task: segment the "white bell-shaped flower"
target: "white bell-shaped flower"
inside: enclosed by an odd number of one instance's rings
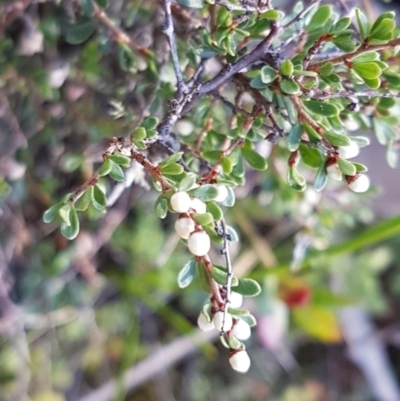
[[[363,174],[358,174],[355,179],[350,178],[348,184],[349,187],[353,192],[360,193],[366,192],[369,188],[370,186],[370,182],[369,177]]]
[[[187,242],[189,250],[193,255],[198,256],[204,256],[209,252],[211,245],[211,243],[210,238],[208,234],[202,231],[198,232],[195,232],[191,234]]]
[[[188,239],[190,235],[195,229],[195,222],[189,217],[183,217],[178,219],[177,219],[175,223],[175,229],[178,235],[183,239]]]
[[[170,202],[171,206],[171,207],[174,211],[180,213],[187,213],[191,205],[191,199],[189,195],[185,192],[180,191],[175,193],[171,196]]]
[[[239,372],[242,373],[246,373],[249,369],[251,365],[251,362],[249,357],[246,351],[242,350],[235,353],[229,358],[229,362],[231,366],[234,370]]]
[[[232,316],[228,313],[226,315],[224,321],[224,313],[223,311],[219,311],[214,315],[213,320],[214,326],[215,326],[217,330],[221,331],[226,332],[232,329],[233,321],[233,320]]]
[[[212,321],[210,322],[206,316],[203,312],[201,312],[197,320],[197,323],[200,329],[204,331],[209,331],[215,328],[215,327]]]
[[[231,331],[231,332],[237,339],[242,340],[246,340],[250,338],[251,336],[251,329],[248,323],[240,319],[239,319],[233,327]]]

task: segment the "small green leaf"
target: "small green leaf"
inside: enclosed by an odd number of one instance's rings
[[[323,76],[328,76],[332,74],[334,69],[334,65],[330,62],[328,62],[324,64],[318,69],[319,74]]]
[[[397,139],[397,134],[395,130],[393,129],[392,125],[388,123],[384,120],[379,118],[373,118],[373,126],[378,142],[382,145],[387,145],[393,140]]]
[[[368,170],[368,168],[364,165],[360,163],[353,162],[352,164],[354,165],[357,171],[357,172],[362,173],[367,172]]]
[[[236,44],[232,34],[227,36],[226,36],[224,40],[225,47],[227,51],[228,54],[233,57],[236,53]]]
[[[234,335],[230,334],[231,335],[227,335],[227,342],[229,346],[229,349],[234,350],[242,349],[243,345]]]
[[[369,31],[368,25],[368,21],[366,17],[362,11],[358,8],[356,8],[355,11],[356,18],[359,29],[361,41],[363,41],[367,38]]]
[[[112,168],[112,162],[108,159],[102,163],[102,164],[99,169],[99,176],[105,176],[109,174]]]
[[[314,14],[310,22],[307,27],[307,30],[310,32],[317,29],[322,27],[327,23],[330,18],[332,14],[332,6],[330,5],[323,5],[318,8],[318,9]]]
[[[261,171],[266,170],[268,165],[266,159],[253,150],[249,148],[243,147],[242,150],[243,157],[244,157],[251,167],[257,170]]]
[[[357,42],[353,39],[352,39],[351,35],[342,35],[333,39],[332,42],[341,50],[347,53],[349,53],[354,52],[357,47]]]
[[[74,239],[77,236],[79,232],[79,221],[76,210],[72,206],[70,216],[70,225],[68,225],[64,223],[62,223],[60,228],[61,232],[62,235],[66,238],[70,240]]]
[[[178,186],[178,190],[181,191],[185,191],[185,192],[191,189],[195,185],[197,178],[197,176],[193,173],[188,173],[180,182]]]
[[[381,107],[385,109],[389,109],[394,107],[396,104],[396,100],[392,98],[381,98],[379,102],[379,107]]]
[[[206,266],[202,263],[197,261],[196,265],[196,269],[198,273],[199,277],[200,285],[202,289],[205,293],[211,293],[210,280],[209,276],[208,275]]]
[[[74,204],[76,210],[79,211],[86,211],[89,206],[91,202],[91,187],[87,189],[84,192]]]
[[[277,75],[276,70],[273,68],[269,66],[265,66],[260,70],[260,74],[259,76],[261,80],[264,84],[268,84],[272,82],[276,79]]]
[[[287,59],[283,61],[280,67],[280,73],[283,75],[289,76],[293,74],[294,67],[292,62],[288,59]]]
[[[45,211],[43,215],[43,220],[45,223],[49,223],[52,222],[57,215],[59,211],[63,206],[66,203],[62,202],[58,202]]]
[[[117,153],[109,156],[109,160],[110,160],[119,165],[125,168],[127,168],[129,167],[131,163],[131,159],[128,157],[124,155]]]
[[[320,167],[315,178],[314,183],[314,189],[318,192],[322,191],[325,187],[328,181],[328,177],[327,175],[325,163],[322,163]]]
[[[201,186],[190,191],[189,192],[190,195],[204,202],[206,202],[210,201],[214,199],[218,196],[218,190],[214,185],[208,184],[206,184]]]
[[[338,115],[339,113],[339,109],[333,104],[325,102],[314,100],[303,101],[304,106],[310,111],[316,114],[326,117],[333,117]]]
[[[261,18],[273,21],[277,21],[281,19],[284,15],[284,13],[280,11],[272,9],[269,10],[261,14]]]
[[[349,146],[351,142],[349,137],[345,135],[339,134],[335,132],[331,131],[326,131],[324,137],[334,146]]]
[[[330,31],[331,33],[336,34],[337,34],[346,29],[350,26],[351,22],[351,18],[347,17],[343,17],[345,18],[342,18],[337,22],[334,24]]]
[[[305,164],[311,167],[315,168],[319,168],[324,161],[324,160],[320,152],[315,148],[310,148],[307,146],[303,144],[301,144],[299,148],[302,160]]]
[[[222,27],[226,28],[232,25],[232,14],[228,9],[224,7],[220,7],[216,19],[216,24],[218,27]]]
[[[61,219],[64,223],[65,224],[69,226],[71,224],[70,217],[71,211],[73,207],[69,204],[65,204],[59,209],[58,213]]]
[[[183,173],[184,169],[183,168],[180,164],[174,163],[166,166],[162,166],[161,169],[160,168],[162,174],[171,175],[178,175],[182,173]]]
[[[396,24],[394,20],[389,18],[385,18],[381,20],[380,20],[378,24],[377,25],[378,19],[377,21],[373,26],[369,35],[368,40],[370,43],[376,40],[382,41],[386,41],[390,40],[393,36],[394,29],[396,28]]]
[[[144,127],[137,127],[133,132],[131,135],[131,140],[134,141],[141,141],[146,138],[147,135],[146,130]]]
[[[372,89],[377,89],[379,88],[381,83],[379,78],[372,79],[368,79],[364,78],[364,83]]]
[[[97,185],[96,184],[93,188],[92,197],[92,203],[96,210],[100,211],[104,211],[104,209],[106,206],[107,202],[106,197],[104,193],[101,188]]]
[[[311,127],[308,123],[303,123],[303,126],[309,137],[311,139],[321,140],[322,138],[315,130],[315,129]]]
[[[71,44],[80,44],[86,41],[94,32],[96,28],[96,24],[94,20],[90,19],[86,21],[79,23],[75,25],[70,25],[67,30],[66,41]]]
[[[110,160],[112,163],[112,167],[110,173],[110,177],[114,180],[118,182],[122,182],[125,180],[125,176],[123,171],[121,167],[117,164]]]
[[[162,195],[160,195],[157,199],[154,205],[154,209],[156,216],[160,218],[160,219],[164,219],[167,215],[168,211],[168,202],[166,198]]]
[[[372,62],[368,62],[364,63],[353,63],[352,67],[356,73],[365,79],[371,80],[375,79],[380,76],[382,72],[378,65],[376,63]]]
[[[295,166],[292,166],[288,168],[287,178],[290,186],[295,189],[301,191],[305,189],[306,185],[306,181],[304,177],[300,174],[298,170]]]
[[[265,83],[264,83],[261,78],[261,75],[256,75],[258,76],[253,77],[250,82],[250,86],[255,89],[264,89],[269,85]]]
[[[232,160],[228,157],[222,157],[220,161],[221,162],[221,166],[223,170],[224,174],[229,175],[232,171],[234,166],[233,165]]]
[[[211,201],[207,202],[207,210],[213,217],[213,219],[217,221],[222,220],[223,216],[223,213],[221,209],[215,202]]]
[[[159,119],[157,117],[151,116],[147,118],[146,118],[141,125],[146,131],[149,130],[153,130],[157,127],[159,123]]]
[[[290,79],[282,79],[280,82],[280,87],[283,92],[287,94],[296,95],[301,93],[300,86],[294,80]]]
[[[202,226],[209,225],[213,223],[214,221],[213,216],[211,213],[197,214],[197,213],[193,215],[193,219]]]
[[[257,296],[257,295],[261,293],[261,288],[259,284],[254,280],[248,278],[244,278],[239,280],[239,285],[235,286],[234,291],[244,296],[251,297]]]
[[[160,167],[161,169],[170,165],[174,163],[177,163],[181,158],[183,154],[183,152],[179,152],[175,153],[166,158],[160,165]]]
[[[203,8],[204,4],[203,0],[178,0],[178,3],[186,7],[190,8],[194,8],[199,9]]]
[[[194,258],[191,258],[180,271],[177,278],[178,286],[181,288],[185,288],[190,285],[194,278],[195,274],[196,266],[196,262]]]
[[[292,152],[296,151],[299,147],[303,130],[301,124],[297,123],[292,128],[288,136],[288,150]]]
[[[353,176],[355,175],[357,171],[355,166],[350,162],[340,157],[337,160],[339,168],[343,174],[349,176]]]
[[[363,63],[368,62],[375,61],[379,60],[379,53],[375,51],[370,51],[365,53],[364,53],[352,59],[352,62],[355,63]]]
[[[228,190],[228,194],[224,201],[222,203],[223,206],[230,207],[234,206],[235,202],[235,194],[232,187],[226,186],[227,190]]]

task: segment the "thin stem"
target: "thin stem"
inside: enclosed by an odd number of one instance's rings
[[[320,67],[330,61],[333,64],[340,64],[350,60],[360,55],[368,52],[394,48],[400,45],[400,38],[396,38],[391,40],[384,44],[380,44],[370,45],[368,43],[364,43],[356,50],[354,52],[341,55],[320,61],[316,62],[310,64],[309,69],[316,70]]]
[[[223,245],[222,252],[225,258],[226,269],[227,271],[226,282],[224,286],[225,291],[226,291],[224,307],[223,308],[223,321],[222,328],[224,328],[230,302],[231,302],[231,290],[233,275],[232,263],[231,262],[229,250],[229,242],[228,238],[229,234],[227,232],[225,219],[222,219],[220,224],[221,224],[223,240],[224,241]],[[221,331],[221,335],[224,333]]]
[[[303,10],[292,20],[282,27],[283,30],[285,30],[289,28],[294,24],[302,19],[306,13],[310,11],[313,8],[320,3],[320,0],[315,0],[311,2],[310,5]]]
[[[197,92],[197,96],[203,96],[210,93],[214,91],[227,81],[234,75],[242,70],[246,69],[259,60],[267,53],[272,42],[274,38],[278,35],[280,31],[278,27],[272,23],[270,31],[266,38],[250,53],[243,57],[234,64],[228,64],[213,78],[207,82],[203,84]]]
[[[119,43],[123,43],[129,47],[133,52],[140,56],[145,58],[151,54],[151,51],[146,48],[143,48],[135,44],[132,40],[124,31],[114,24],[114,23],[108,16],[106,12],[102,9],[93,1],[92,2],[94,10],[94,18],[107,28],[111,35],[112,39]]]
[[[176,79],[177,79],[178,93],[181,96],[186,93],[187,93],[188,89],[183,77],[182,74],[179,63],[179,59],[177,53],[177,48],[174,31],[174,28],[171,11],[171,0],[164,0],[165,18],[165,24],[163,28],[163,32],[167,37],[169,43]]]
[[[371,90],[366,90],[364,91],[358,92],[344,91],[340,91],[332,93],[310,93],[308,97],[319,100],[323,100],[331,98],[346,98],[357,97],[380,98],[400,98],[400,93],[391,93],[389,92],[381,93]]]
[[[245,3],[247,2],[243,2],[240,4],[233,4],[228,1],[224,0],[216,0],[215,3],[226,8],[227,10],[232,11],[238,11],[253,12],[262,13],[267,11],[271,8],[269,5],[261,6],[255,6]]]

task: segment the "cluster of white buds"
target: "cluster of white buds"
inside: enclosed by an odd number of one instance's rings
[[[218,310],[211,319],[203,310],[200,314],[197,321],[199,328],[204,331],[209,331],[213,329],[216,329],[221,332],[227,333],[228,336],[232,336],[241,341],[248,340],[251,335],[251,326],[245,321],[221,310]],[[229,361],[233,369],[239,372],[243,373],[247,372],[251,364],[250,359],[246,351],[241,348],[231,350],[231,354]],[[232,309],[241,308],[243,301],[243,296],[233,291],[230,296],[230,306]]]
[[[187,244],[190,252],[196,256],[204,256],[209,252],[211,245],[211,241],[209,235],[203,231],[196,224],[190,214],[195,213],[202,214],[206,213],[206,204],[197,198],[191,198],[187,192],[182,191],[178,191],[171,196],[170,203],[172,210],[181,214],[175,223],[175,229],[178,235],[183,239],[188,240]]]
[[[204,256],[209,252],[211,245],[211,241],[209,235],[202,230],[200,226],[196,224],[192,217],[192,213],[203,214],[207,213],[207,207],[206,203],[196,198],[191,198],[187,192],[182,191],[178,191],[171,196],[170,200],[170,204],[173,211],[181,214],[175,224],[175,229],[179,237],[188,241],[187,243],[189,251],[195,256]],[[228,197],[228,190],[225,185],[217,184],[218,195],[214,200],[217,202],[222,202]]]
[[[353,192],[360,193],[366,192],[370,186],[370,182],[369,177],[363,174],[357,173],[353,176],[344,176],[340,168],[336,158],[333,157],[327,160],[326,169],[328,177],[336,181],[342,181],[344,177],[349,187]],[[339,146],[338,151],[339,156],[343,159],[350,159],[355,157],[359,155],[360,150],[358,144],[351,140],[350,145],[346,146]]]

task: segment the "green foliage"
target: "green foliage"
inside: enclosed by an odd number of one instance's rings
[[[397,31],[394,14],[386,11],[370,23],[363,11],[356,9],[353,18],[340,16],[340,6],[326,4],[272,9],[262,3],[179,0],[178,4],[125,2],[119,7],[106,0],[79,0],[72,7],[56,2],[34,2],[30,11],[20,10],[23,22],[33,11],[39,21],[33,21],[27,50],[18,21],[6,27],[0,48],[1,116],[5,158],[0,170],[0,199],[6,219],[3,238],[11,238],[18,257],[9,263],[20,266],[14,290],[22,309],[23,330],[27,329],[32,366],[42,365],[41,342],[51,330],[62,345],[64,354],[51,351],[51,377],[41,378],[39,367],[32,377],[28,399],[57,399],[75,383],[70,366],[78,366],[84,389],[120,375],[138,359],[145,359],[152,346],[139,341],[147,336],[148,309],[165,320],[155,331],[164,345],[179,334],[189,334],[201,309],[209,325],[217,311],[223,311],[233,319],[256,326],[256,319],[248,310],[228,305],[228,292],[256,298],[257,315],[270,317],[277,304],[289,309],[294,327],[324,343],[342,341],[334,309],[360,299],[373,311],[383,311],[385,306],[377,274],[390,264],[389,252],[367,247],[400,232],[397,218],[365,230],[351,239],[350,230],[357,230],[357,223],[371,223],[371,211],[364,206],[368,195],[352,195],[346,185],[375,166],[347,160],[346,148],[368,146],[369,138],[348,132],[352,123],[374,132],[380,144],[386,146],[387,163],[394,168],[398,161],[400,76]],[[230,351],[246,347],[233,333],[234,325],[220,337]],[[291,286],[306,295],[304,303],[298,306],[283,291]],[[346,284],[338,295],[324,287],[335,274]],[[17,239],[8,221],[27,225]],[[207,345],[202,350],[210,357],[215,347]],[[7,367],[10,378],[20,367]],[[222,69],[209,71],[214,60]],[[5,374],[0,364],[0,386]],[[163,30],[167,39],[156,36]],[[290,335],[297,341],[297,330]]]

